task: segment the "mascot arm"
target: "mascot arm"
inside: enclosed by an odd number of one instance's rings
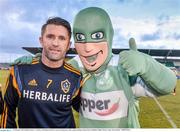
[[[79,70],[82,70],[80,68],[80,64],[81,64],[80,60],[78,56],[77,56],[73,57],[73,58],[68,60],[68,61],[66,62],[75,68]]]
[[[19,58],[18,58],[13,62],[10,64],[11,66],[16,65],[27,64],[31,64],[33,61],[33,59],[40,60],[41,56],[41,53],[38,53],[34,56],[23,56]]]
[[[132,37],[129,41],[130,50],[128,51],[122,51],[120,54],[120,60],[119,62],[126,71],[128,72],[129,76],[137,75],[141,77],[145,84],[150,88],[160,94],[167,94],[172,92],[175,87],[177,79],[176,80],[176,76],[174,72],[165,66],[161,64],[154,59],[150,56],[141,52],[137,51],[135,40]]]

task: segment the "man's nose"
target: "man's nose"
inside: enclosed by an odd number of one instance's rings
[[[58,46],[59,42],[59,40],[58,39],[54,39],[52,43],[54,47],[55,46]]]

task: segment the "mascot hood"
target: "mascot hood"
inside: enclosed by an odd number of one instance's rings
[[[108,44],[108,55],[104,63],[100,68],[101,69],[107,65],[112,56],[112,43],[114,32],[112,24],[109,16],[106,12],[106,11],[100,8],[94,7],[90,7],[82,10],[76,15],[73,26],[73,35],[75,43],[79,43],[79,42],[76,38],[76,34],[79,33],[81,33],[85,35],[87,37],[81,42],[88,43],[95,43],[103,41],[106,41]],[[92,33],[96,32],[99,31],[100,31],[104,33],[104,38],[101,40],[96,40],[91,38]]]

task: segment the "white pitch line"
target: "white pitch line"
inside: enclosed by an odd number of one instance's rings
[[[163,113],[167,119],[169,123],[170,123],[173,128],[177,128],[176,124],[174,123],[172,119],[164,109],[159,102],[154,96],[153,98]]]

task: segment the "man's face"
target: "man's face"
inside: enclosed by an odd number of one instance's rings
[[[102,42],[90,43],[86,42],[88,43],[75,43],[75,47],[82,62],[85,68],[89,71],[96,71],[105,61],[107,57],[108,53],[108,47],[107,42]]]
[[[46,58],[47,59],[51,61],[59,61],[64,60],[66,53],[69,48],[70,44],[70,38],[68,32],[68,30],[63,26],[59,25],[49,24],[46,28],[44,33],[40,38],[40,42],[43,48],[43,52],[42,52]]]

